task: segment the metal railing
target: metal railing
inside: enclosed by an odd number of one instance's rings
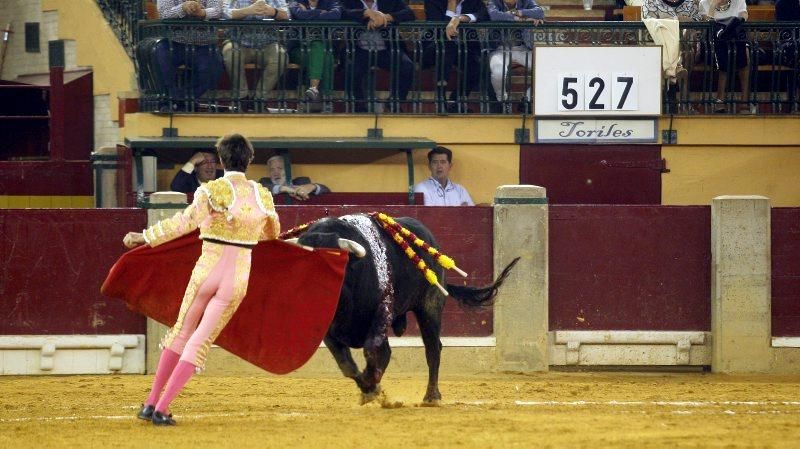
[[[97,0],[97,3],[104,15],[107,21],[130,56],[133,57],[133,51],[137,41],[136,36],[138,22],[145,19],[144,0]]]
[[[449,41],[445,35],[445,24],[432,22],[408,22],[371,34],[361,25],[348,22],[250,21],[141,21],[136,54],[141,95],[140,109],[153,112],[268,112],[467,113],[530,114],[533,79],[531,51],[520,51],[522,61],[513,61],[501,48],[525,49],[535,46],[604,45],[653,45],[652,38],[640,22],[555,22],[533,27],[524,24],[499,22],[461,25],[458,38]],[[664,114],[757,113],[798,113],[798,23],[745,23],[746,40],[716,46],[710,23],[684,23],[680,45],[682,64],[672,82],[664,81]],[[727,66],[717,69],[715,62],[721,53],[727,53]],[[719,90],[720,72],[727,74],[727,87]],[[320,83],[316,93],[307,91],[315,76]],[[746,63],[742,69],[735,64],[743,58]]]

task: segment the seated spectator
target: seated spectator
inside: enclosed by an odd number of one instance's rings
[[[449,180],[449,174],[452,168],[452,150],[441,146],[437,146],[428,153],[429,167],[432,175],[426,180],[414,186],[414,193],[424,193],[424,205],[429,206],[474,206],[474,202],[464,187]]]
[[[193,194],[202,183],[222,177],[224,173],[219,167],[218,159],[215,152],[211,150],[204,150],[195,153],[190,159],[176,174],[171,183],[170,188],[172,191]]]
[[[797,71],[798,65],[798,43],[800,43],[800,29],[788,27],[780,31],[777,45],[775,50],[781,64],[787,67],[795,68],[795,75],[798,75]],[[800,22],[800,1],[796,0],[777,0],[775,4],[775,19],[780,22],[785,21],[796,22]],[[790,91],[790,100],[795,99],[795,93]]]
[[[289,52],[291,61],[304,67],[309,86],[305,92],[305,98],[309,102],[310,110],[319,110],[320,100],[328,98],[332,89],[333,75],[333,53],[330,48],[326,49],[326,42],[319,39],[309,41],[306,48],[298,41],[292,42],[292,47]],[[289,8],[292,19],[299,21],[314,21],[341,20],[342,8],[337,0],[297,0],[292,2]]]
[[[775,17],[776,21],[800,21],[800,1],[796,0],[776,0],[775,5]]]
[[[391,46],[387,39],[387,35],[376,30],[387,28],[390,24],[416,20],[413,11],[401,0],[343,0],[343,19],[364,22],[370,31],[361,33],[355,48],[352,64],[352,86],[348,86],[349,94],[356,101],[355,112],[367,112],[368,108],[365,102],[364,81],[373,64],[385,70],[392,70],[392,59],[395,59],[396,72],[392,73],[390,111],[399,112],[399,101],[405,101],[413,80],[414,64],[405,52],[401,51],[394,56],[390,50]],[[375,92],[370,92],[370,96],[374,98]]]
[[[287,182],[284,160],[282,155],[276,155],[269,158],[267,162],[269,173],[269,177],[262,178],[259,182],[271,191],[273,195],[284,193],[297,200],[303,201],[308,199],[312,195],[319,195],[325,193],[329,193],[330,189],[325,185],[311,182],[310,178],[306,177],[302,177],[294,178],[291,182]]]
[[[643,0],[641,10],[642,19],[668,19],[702,21],[703,19],[698,7],[698,0],[669,1],[665,0]]]
[[[497,99],[505,103],[508,99],[507,78],[508,71],[512,64],[523,66],[527,70],[531,69],[533,56],[532,52],[533,46],[532,37],[530,31],[525,31],[522,36],[522,42],[503,42],[498,49],[491,53],[489,62],[491,82]],[[534,0],[488,0],[488,13],[492,21],[524,21],[529,22],[534,26],[543,23],[544,15],[543,9],[537,5]],[[526,95],[530,102],[530,87]]]
[[[286,66],[286,51],[277,41],[272,33],[266,33],[261,30],[252,30],[240,33],[239,42],[226,41],[223,45],[222,53],[226,68],[232,83],[233,94],[238,101],[243,110],[255,111],[254,100],[261,103],[275,87],[279,78]],[[289,11],[285,0],[231,0],[223,8],[223,17],[227,19],[262,20],[275,20],[282,21],[289,20]],[[254,93],[249,90],[246,75],[245,66],[249,63],[258,64],[262,70]]]
[[[159,75],[161,94],[168,98],[159,106],[160,112],[174,112],[194,109],[197,101],[208,90],[216,85],[221,75],[223,66],[217,45],[216,33],[212,30],[190,30],[178,29],[171,34],[171,39],[164,39],[157,44],[154,54]],[[157,7],[161,19],[178,19],[203,20],[220,18],[221,0],[157,0]],[[190,88],[189,92],[180,89],[176,77],[179,66],[185,66]]]
[[[727,106],[725,102],[725,93],[728,86],[728,75],[734,73],[734,69],[738,70],[739,80],[741,84],[742,100],[737,112],[744,113],[755,113],[755,105],[750,105],[749,66],[748,45],[746,32],[741,24],[748,19],[748,15],[745,0],[701,0],[699,6],[701,13],[711,18],[716,22],[714,29],[714,51],[716,67],[718,71],[718,82],[717,97],[714,103],[714,112],[722,113],[727,112]]]
[[[425,0],[424,7],[427,22],[446,22],[444,48],[442,56],[441,44],[435,40],[427,44],[423,51],[423,68],[436,67],[436,75],[437,85],[436,98],[437,112],[466,112],[466,107],[458,103],[468,97],[472,89],[477,86],[480,78],[481,64],[481,46],[477,39],[471,38],[462,46],[457,45],[455,40],[458,36],[458,27],[460,23],[472,23],[490,20],[484,0]],[[461,74],[466,77],[465,89],[461,90],[460,81],[458,87],[452,90],[448,102],[446,92],[447,84],[453,67],[460,64]]]

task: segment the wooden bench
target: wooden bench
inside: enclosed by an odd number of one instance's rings
[[[748,22],[775,22],[775,9],[774,5],[747,5],[748,17]]]
[[[629,6],[627,5],[622,8],[623,21],[641,21],[642,17],[641,8],[640,6]]]
[[[363,138],[353,137],[349,138],[335,137],[307,138],[277,137],[267,138],[254,137],[250,139],[256,152],[255,163],[265,163],[267,158],[274,154],[279,150],[283,151],[287,179],[292,179],[291,166],[291,153],[302,150],[337,151],[345,150],[350,155],[354,154],[353,150],[362,150],[370,152],[381,151],[385,152],[400,151],[405,152],[408,172],[407,196],[408,204],[415,204],[416,199],[413,193],[414,180],[413,149],[433,149],[437,144],[430,139],[413,137],[405,138]],[[182,164],[197,150],[215,148],[217,137],[132,137],[124,139],[126,146],[131,150],[134,161],[136,191],[138,206],[149,207],[144,195],[143,155],[153,155],[164,161]]]

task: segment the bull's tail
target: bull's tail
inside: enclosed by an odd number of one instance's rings
[[[501,286],[519,260],[521,258],[517,257],[507,266],[504,269],[500,275],[493,284],[483,287],[473,287],[450,284],[447,284],[447,289],[450,295],[464,305],[471,307],[478,307],[491,305]]]

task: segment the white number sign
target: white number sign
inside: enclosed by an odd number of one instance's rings
[[[639,46],[635,47],[535,47],[535,69],[534,91],[535,116],[553,115],[558,116],[613,116],[634,115],[638,116],[661,115],[661,47]]]
[[[636,111],[638,107],[638,91],[637,74],[629,72],[616,72],[612,74],[592,72],[584,74],[578,73],[566,73],[558,75],[560,94],[557,99],[559,111],[570,112],[623,111]]]

